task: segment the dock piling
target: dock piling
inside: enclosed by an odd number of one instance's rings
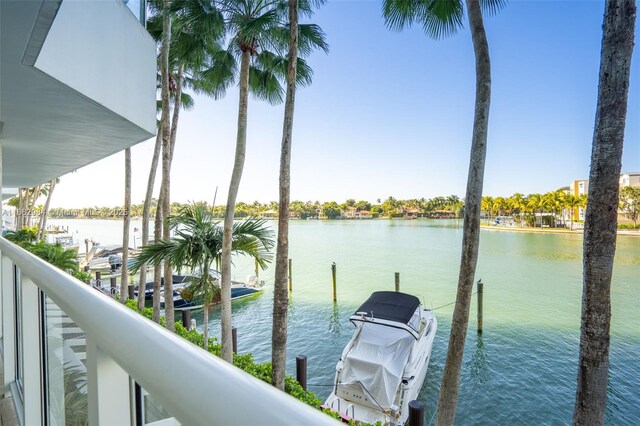
[[[400,292],[400,274],[399,272],[395,272],[395,292]]]
[[[288,260],[288,287],[290,294],[292,291],[292,260],[290,257]]]
[[[482,335],[483,329],[483,284],[480,278],[477,283],[477,302],[478,306],[477,311],[477,333]]]
[[[336,264],[337,263],[333,262],[331,267],[332,275],[333,296],[333,301],[336,302],[337,300],[336,280]]]
[[[96,279],[95,284],[96,287],[99,288],[101,287],[101,273],[100,271],[96,271],[95,276]]]
[[[116,282],[116,278],[117,277],[113,276],[111,277],[110,278],[110,292],[111,296],[115,298],[116,294],[116,289],[117,285]]]
[[[236,327],[232,327],[232,343],[233,353],[236,354],[238,353],[237,344],[237,331]]]
[[[304,355],[298,355],[296,358],[296,379],[300,384],[305,391],[307,390],[307,357]]]
[[[190,329],[191,325],[191,312],[189,309],[186,309],[182,310],[182,325],[188,330]]]
[[[135,290],[133,285],[129,285],[127,284],[128,291],[128,295],[129,299],[135,299]]]
[[[408,403],[409,409],[408,426],[424,426],[424,406],[419,400],[413,400]]]

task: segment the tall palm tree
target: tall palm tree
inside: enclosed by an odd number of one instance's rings
[[[161,195],[158,207],[161,211],[168,212],[170,207],[169,203],[170,199],[169,187],[170,183],[170,128],[169,124],[170,118],[170,107],[169,103],[170,97],[170,65],[169,54],[171,39],[171,15],[169,12],[171,5],[171,0],[163,0],[162,7],[162,31],[160,55],[161,85],[161,98],[162,106],[161,121],[162,143],[162,172]],[[167,328],[171,331],[175,331],[174,319],[172,273],[169,263],[167,263],[164,268],[165,282],[165,315]],[[163,228],[163,235],[164,239],[169,239],[169,229],[167,224]],[[161,266],[157,264],[157,269]]]
[[[535,215],[537,211],[541,209],[541,207],[543,204],[542,197],[541,195],[536,193],[537,194],[532,194],[528,195],[527,200],[527,207],[534,215],[534,228],[535,226],[535,221],[536,223]],[[542,227],[542,222],[541,225]]]
[[[453,317],[448,351],[439,397],[437,424],[442,425],[453,424],[457,402],[460,372],[469,316],[469,308],[478,255],[480,226],[480,212],[485,162],[491,87],[490,62],[489,50],[485,32],[481,8],[490,13],[495,12],[503,5],[503,0],[484,0],[481,5],[480,0],[465,0],[476,61],[476,97],[470,161],[465,199],[462,254],[455,307]],[[383,0],[383,14],[389,28],[400,29],[414,24],[421,24],[427,35],[437,39],[455,33],[463,24],[463,2],[459,0]]]
[[[120,290],[120,302],[125,303],[128,298],[128,271],[129,249],[130,218],[131,200],[131,149],[126,147],[125,152],[125,198],[124,207],[123,236],[123,245]]]
[[[279,175],[279,208],[275,279],[274,286],[273,322],[272,331],[272,384],[284,392],[285,380],[287,329],[288,290],[287,282],[288,274],[288,245],[290,198],[290,169],[293,119],[295,102],[298,50],[298,13],[299,7],[298,0],[288,0],[289,18],[289,39],[288,63],[286,85],[287,83]]]
[[[168,222],[175,233],[174,237],[157,241],[153,244],[143,247],[140,254],[131,265],[134,272],[148,263],[159,267],[162,262],[178,269],[186,268],[193,276],[187,289],[188,293],[193,297],[202,299],[204,310],[204,332],[205,350],[208,340],[208,313],[219,292],[219,283],[210,276],[211,264],[221,257],[222,249],[223,231],[218,222],[214,220],[207,208],[201,205],[189,205],[180,207],[177,215],[168,217]],[[261,268],[265,268],[271,259],[270,251],[273,246],[273,233],[263,220],[248,220],[234,224],[233,232],[232,251],[237,254],[246,255],[255,258]]]
[[[231,266],[232,232],[236,200],[245,160],[247,124],[248,96],[250,91],[257,97],[273,104],[282,101],[284,90],[280,82],[287,77],[288,69],[288,59],[283,56],[289,49],[289,33],[287,19],[288,4],[286,0],[247,0],[240,2],[233,0],[220,0],[217,5],[224,18],[225,26],[228,42],[227,46],[211,54],[211,66],[202,72],[203,81],[201,88],[216,98],[224,95],[227,88],[237,80],[240,92],[239,101],[235,159],[228,192],[224,220],[224,236],[221,263],[222,274],[221,297],[222,308],[221,319],[221,335],[222,359],[232,362],[230,281],[231,275]],[[326,50],[327,46],[321,29],[316,24],[299,25],[299,48],[302,55],[307,55],[316,48]],[[302,58],[298,58],[296,66],[296,80],[299,85],[310,84],[312,71]],[[307,1],[299,6],[302,13],[311,13],[311,5]]]
[[[598,96],[593,141],[587,210],[585,221],[583,256],[583,289],[578,377],[573,421],[575,425],[604,424],[608,381],[611,307],[610,288],[616,244],[619,191],[619,178],[624,139],[631,60],[633,48],[636,11],[636,0],[609,0],[605,4]]]

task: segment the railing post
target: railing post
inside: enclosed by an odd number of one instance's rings
[[[43,396],[41,380],[43,363],[41,357],[42,351],[40,338],[41,334],[41,314],[40,291],[29,277],[21,272],[21,285],[22,339],[23,391],[24,415],[24,425],[31,425],[42,424],[42,418]]]
[[[131,386],[129,376],[88,334],[86,340],[88,405],[89,425],[123,425],[131,423],[131,405],[130,390]]]

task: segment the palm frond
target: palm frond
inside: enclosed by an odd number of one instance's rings
[[[250,91],[256,98],[267,101],[271,104],[278,104],[283,101],[284,89],[282,86],[274,69],[261,69],[254,67],[250,67],[249,74],[249,87]]]
[[[488,16],[492,16],[497,14],[507,4],[506,0],[479,0],[482,11]]]
[[[207,66],[196,74],[194,82],[194,88],[198,91],[213,97],[215,99],[220,99],[226,94],[226,90],[234,83],[236,77],[238,66],[236,56],[229,50],[221,50],[210,52],[210,61]]]
[[[409,27],[415,24],[421,24],[424,32],[430,37],[438,39],[454,34],[457,30],[463,26],[463,3],[459,0],[383,0],[383,15],[386,24],[390,29],[399,31]]]

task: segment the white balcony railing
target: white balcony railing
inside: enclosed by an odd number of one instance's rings
[[[183,424],[304,425],[335,424],[333,419],[219,359],[125,307],[105,295],[2,238],[0,242],[1,258],[1,321],[5,390],[11,389],[21,423],[27,425],[82,424],[84,414],[89,425]]]

